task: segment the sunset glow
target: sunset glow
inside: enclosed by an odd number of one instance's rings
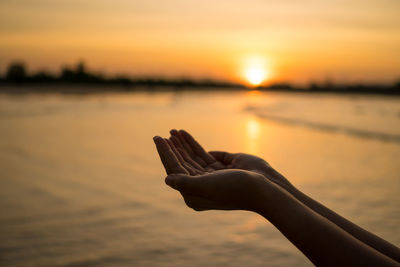
[[[256,68],[250,68],[246,70],[246,77],[249,83],[254,86],[258,86],[259,85],[264,81],[266,77],[266,73],[264,69],[258,68],[254,67]]]
[[[0,3],[0,67],[0,74],[4,73],[9,63],[14,60],[24,61],[29,67],[28,71],[48,70],[57,73],[61,66],[74,64],[79,60],[85,61],[89,68],[107,74],[126,74],[140,76],[206,78],[227,80],[254,86],[275,81],[302,82],[325,81],[327,77],[335,81],[366,82],[390,82],[399,80],[400,59],[400,22],[398,14],[400,1],[360,0],[352,1],[351,5],[343,0],[311,1],[240,1],[185,1],[181,0],[161,1],[116,0],[112,2],[101,0],[96,1],[4,0]]]
[[[260,55],[250,55],[252,56],[248,56],[244,57],[243,62],[243,75],[249,85],[254,86],[258,86],[260,85],[269,78],[270,72],[268,71],[269,65],[266,60],[264,56]]]

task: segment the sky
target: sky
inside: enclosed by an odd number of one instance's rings
[[[205,78],[221,79],[238,82],[253,80],[258,84],[260,79],[265,83],[282,82],[303,83],[330,80],[340,82],[392,82],[400,80],[400,0],[394,0],[223,0],[142,0],[79,0],[0,0],[0,72],[4,73],[8,65],[15,60],[24,61],[31,72],[42,70],[58,72],[63,65],[71,66],[82,59],[91,70],[102,72],[109,75],[120,74],[147,76]]]

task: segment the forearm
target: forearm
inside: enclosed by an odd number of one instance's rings
[[[305,205],[320,215],[326,218],[347,232],[354,237],[396,261],[400,263],[400,249],[390,243],[375,235],[369,232],[348,220],[311,198],[306,195],[297,189],[293,187],[289,192],[297,199]]]
[[[375,249],[398,262],[400,262],[400,249],[390,243],[371,233],[365,230],[341,216],[303,193],[295,187],[285,178],[280,174],[270,167],[266,167],[264,173],[265,177],[271,177],[280,183],[276,183],[278,184],[303,204],[311,209],[315,212],[329,220],[350,234],[354,237]]]
[[[352,236],[332,222],[312,210],[276,185],[266,183],[264,190],[262,204],[256,207],[255,211],[267,219],[315,264],[319,266],[394,266],[398,265],[393,260],[378,252]]]

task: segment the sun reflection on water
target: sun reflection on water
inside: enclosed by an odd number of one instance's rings
[[[258,121],[254,118],[250,118],[247,122],[247,127],[248,147],[248,152],[253,154],[257,154],[258,150],[257,148],[258,146],[258,141],[260,134],[260,125]]]
[[[260,131],[260,126],[258,121],[252,118],[247,123],[247,127],[248,137],[251,139],[257,139],[259,135]]]

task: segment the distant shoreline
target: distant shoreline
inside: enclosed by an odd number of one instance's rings
[[[64,67],[59,74],[54,74],[43,72],[28,74],[26,70],[26,66],[20,62],[11,63],[4,77],[0,77],[0,93],[16,94],[31,93],[51,93],[82,94],[116,92],[149,92],[172,91],[230,91],[253,90],[296,93],[322,93],[345,94],[364,94],[387,95],[400,95],[400,82],[389,84],[366,84],[358,83],[338,84],[328,80],[322,83],[311,82],[309,85],[302,87],[283,82],[255,87],[248,87],[242,84],[225,81],[206,79],[198,80],[187,78],[136,77],[132,77],[120,75],[111,77],[107,77],[101,74],[91,72],[87,70],[83,62],[79,62],[75,68]]]
[[[182,85],[131,85],[109,84],[91,84],[67,83],[0,83],[0,94],[8,94],[12,95],[25,94],[74,94],[79,95],[88,94],[113,93],[156,92],[183,92],[187,91],[206,92],[222,91],[226,92],[230,91],[233,92],[257,90],[264,92],[281,92],[290,93],[313,94],[347,94],[376,95],[400,96],[400,87],[394,86],[358,86],[350,85],[346,86],[311,88],[273,86],[263,87],[253,87],[237,86],[233,85],[229,86],[222,86],[204,85],[198,84],[194,86]]]

